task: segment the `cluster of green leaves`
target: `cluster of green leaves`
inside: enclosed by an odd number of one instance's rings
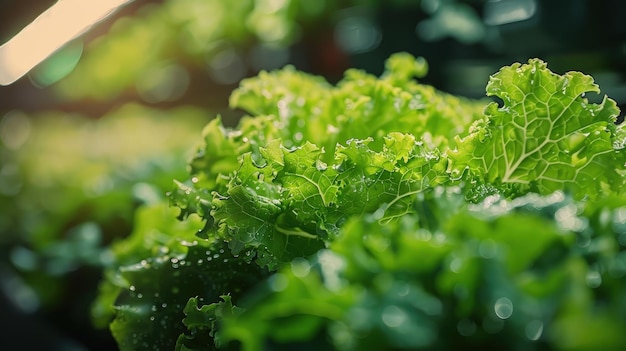
[[[614,124],[619,111],[614,101],[606,97],[599,103],[590,103],[583,94],[600,90],[590,77],[578,72],[555,75],[540,59],[504,67],[492,76],[486,90],[500,102],[470,101],[441,92],[414,80],[426,74],[426,62],[406,54],[392,55],[381,78],[350,69],[336,86],[288,67],[243,81],[231,97],[231,106],[249,112],[234,129],[225,128],[217,117],[203,129],[204,140],[190,163],[190,177],[169,194],[183,221],[197,223],[198,235],[169,233],[159,247],[168,247],[186,240],[173,257],[169,250],[151,250],[152,241],[143,239],[147,230],[136,231],[143,248],[120,260],[110,273],[111,296],[134,296],[114,301],[117,315],[112,328],[123,349],[150,349],[167,346],[182,350],[202,350],[242,346],[246,350],[276,349],[307,345],[320,349],[354,350],[483,348],[556,349],[596,349],[601,343],[614,350],[625,341],[620,331],[626,326],[623,277],[626,273],[624,228],[625,128]],[[185,316],[168,341],[156,336],[158,325],[139,328],[151,311],[155,319],[170,320],[174,314],[159,314],[159,296],[171,289],[177,290],[176,304]],[[205,262],[215,251],[214,245],[238,265],[225,267]],[[587,333],[577,331],[585,319],[598,324]]]
[[[594,203],[584,206],[559,192],[544,197],[532,194],[510,201],[499,199],[486,205],[467,205],[458,188],[436,188],[425,191],[415,204],[414,212],[397,221],[383,224],[373,216],[353,218],[342,227],[341,234],[330,246],[307,259],[297,259],[282,268],[239,305],[241,309],[224,318],[217,334],[218,346],[236,340],[242,344],[244,350],[288,349],[306,340],[317,349],[353,350],[397,350],[408,349],[441,350],[460,349],[481,350],[486,348],[530,350],[619,350],[626,342],[622,331],[626,323],[625,291],[626,257],[623,217],[626,203],[623,198],[615,198],[605,204]],[[228,301],[216,305],[228,308]]]
[[[536,59],[523,66],[519,64],[503,69],[491,79],[487,86],[487,94],[502,99],[505,105],[501,107],[493,102],[484,109],[486,118],[472,126],[471,135],[459,140],[458,150],[450,152],[452,172],[462,172],[466,169],[478,177],[480,182],[498,186],[509,184],[515,187],[514,193],[530,191],[545,194],[558,190],[566,190],[573,193],[576,198],[594,197],[598,194],[615,192],[620,193],[624,184],[624,155],[622,151],[623,135],[619,135],[615,123],[619,111],[614,100],[605,97],[600,104],[589,104],[584,93],[600,93],[599,88],[591,77],[578,72],[570,72],[561,77],[548,73],[545,62]],[[623,124],[619,133],[623,133]]]
[[[196,212],[208,220],[204,235],[225,239],[235,254],[245,248],[254,249],[256,262],[271,269],[294,258],[313,254],[337,234],[337,230],[350,216],[376,212],[381,220],[390,220],[409,212],[416,194],[425,188],[449,182],[446,159],[436,147],[446,148],[459,127],[480,118],[481,104],[436,92],[434,88],[413,81],[414,76],[424,74],[426,64],[408,55],[397,55],[388,61],[389,70],[381,79],[357,70],[349,70],[335,88],[319,78],[297,72],[290,68],[245,80],[232,96],[230,105],[247,110],[256,116],[244,118],[236,130],[225,130],[217,118],[204,129],[205,143],[191,162],[191,180],[180,185],[172,196],[173,202],[183,210],[183,216]],[[425,135],[425,140],[417,140],[414,135]]]

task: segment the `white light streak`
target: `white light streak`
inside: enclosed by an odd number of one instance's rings
[[[91,26],[105,18],[121,6],[133,0],[60,0],[43,13],[7,42],[0,47],[0,85],[7,85],[11,84],[27,73],[35,66],[59,49],[65,44],[88,30]]]

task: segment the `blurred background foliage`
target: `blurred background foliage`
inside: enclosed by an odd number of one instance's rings
[[[578,70],[593,75],[602,90],[621,105],[626,103],[626,29],[623,25],[626,3],[618,0],[391,0],[136,0],[91,31],[65,46],[14,85],[0,88],[0,284],[7,317],[14,327],[1,332],[19,333],[24,325],[39,325],[47,337],[64,339],[57,349],[114,349],[108,333],[97,333],[90,328],[88,310],[103,268],[107,263],[107,245],[133,231],[133,212],[139,205],[159,202],[172,185],[172,179],[185,177],[187,158],[199,139],[202,126],[218,113],[226,125],[234,125],[242,113],[228,108],[228,96],[241,79],[288,64],[336,82],[347,67],[361,68],[378,75],[387,56],[402,50],[428,59],[430,71],[423,81],[449,93],[482,98],[488,77],[502,66],[536,56],[548,61],[555,72]],[[0,42],[4,42],[56,1],[48,0],[14,0],[0,3]],[[31,342],[25,337],[19,345]]]
[[[101,345],[102,340],[94,339],[88,312],[96,294],[102,268],[111,263],[107,247],[118,238],[126,237],[133,227],[134,212],[139,206],[163,201],[165,192],[171,188],[173,179],[186,176],[186,160],[192,150],[193,140],[206,122],[206,112],[198,108],[183,107],[167,110],[159,110],[128,103],[98,119],[89,119],[81,115],[51,111],[27,114],[16,110],[6,114],[0,123],[0,137],[3,143],[0,182],[0,287],[8,303],[25,314],[37,316],[74,337],[81,335],[86,341]],[[31,321],[23,331],[12,316],[6,316],[5,324],[14,326],[14,333],[33,333]],[[109,339],[107,333],[97,333],[99,338]],[[36,349],[44,345],[30,345]]]
[[[65,47],[10,89],[4,88],[0,111],[21,107],[28,110],[50,108],[84,112],[92,116],[100,116],[120,102],[137,101],[161,107],[176,104],[190,104],[227,111],[227,96],[240,80],[263,69],[271,69],[292,63],[296,68],[338,81],[346,67],[363,68],[374,73],[380,73],[383,61],[393,52],[406,51],[425,58],[433,64],[426,81],[445,91],[473,97],[482,97],[488,76],[504,65],[534,57],[548,61],[554,71],[579,70],[594,76],[605,92],[619,102],[626,101],[626,85],[623,74],[626,60],[626,29],[622,24],[626,4],[616,0],[559,0],[549,1],[527,0],[327,0],[311,1],[289,0],[135,0],[111,18]],[[53,0],[4,1],[0,8],[0,40],[5,41],[50,4]]]

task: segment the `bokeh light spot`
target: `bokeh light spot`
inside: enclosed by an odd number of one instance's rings
[[[407,315],[403,310],[396,306],[392,305],[387,307],[383,310],[382,316],[382,320],[384,324],[391,328],[395,328],[400,326],[407,321]]]
[[[31,133],[31,122],[28,116],[22,112],[13,110],[15,111],[8,112],[0,121],[0,140],[5,147],[16,150],[22,146],[28,139]]]
[[[511,300],[509,298],[505,297],[501,297],[495,302],[494,307],[494,311],[498,318],[503,319],[507,319],[512,315],[513,311],[513,304]]]
[[[186,91],[189,85],[190,78],[185,68],[177,64],[169,64],[149,69],[137,80],[136,85],[138,93],[145,102],[152,103],[156,103],[166,101],[173,101],[181,97]]]
[[[247,71],[247,67],[241,56],[234,50],[229,48],[217,53],[212,59],[209,64],[209,72],[214,81],[218,83],[227,85],[236,83],[244,77]]]
[[[349,16],[337,22],[334,35],[337,42],[341,49],[350,54],[356,54],[368,52],[378,47],[382,39],[382,35],[381,31],[375,23],[370,18],[363,16]]]
[[[527,20],[535,15],[537,6],[535,0],[500,0],[496,1],[486,1],[484,9],[484,22],[489,25],[500,25]]]
[[[538,320],[533,320],[526,325],[525,331],[526,337],[530,340],[534,341],[538,340],[541,336],[542,335],[544,326],[542,322]]]
[[[249,56],[249,61],[252,67],[256,71],[267,70],[267,71],[280,68],[288,63],[290,56],[289,51],[287,48],[277,45],[263,43],[255,46],[251,50]]]

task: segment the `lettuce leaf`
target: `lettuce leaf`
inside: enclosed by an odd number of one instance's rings
[[[428,187],[444,183],[448,180],[445,160],[436,153],[428,150],[410,134],[392,133],[384,138],[385,144],[381,151],[372,150],[368,145],[371,140],[352,140],[346,145],[337,145],[333,164],[325,164],[323,150],[310,143],[290,150],[281,146],[278,141],[261,149],[264,165],[260,166],[254,162],[250,153],[243,155],[241,168],[234,172],[225,193],[214,192],[211,215],[215,223],[212,229],[217,236],[228,242],[234,254],[250,249],[255,250],[257,263],[273,269],[295,258],[313,254],[336,236],[338,228],[353,214],[374,213],[380,221],[389,221],[412,211],[411,205],[418,192]]]
[[[257,116],[243,118],[236,129],[224,128],[218,118],[204,128],[204,139],[191,163],[191,178],[178,184],[170,196],[171,202],[181,209],[181,218],[198,212],[206,221],[204,236],[216,236],[228,241],[234,254],[249,248],[254,249],[258,263],[273,268],[296,257],[312,254],[335,236],[339,227],[350,215],[376,212],[380,220],[391,220],[411,211],[412,200],[419,191],[427,187],[448,182],[446,171],[447,161],[437,147],[445,148],[456,134],[463,133],[464,125],[480,117],[481,104],[440,92],[431,87],[417,83],[414,78],[425,74],[427,69],[424,61],[404,53],[392,56],[382,77],[378,78],[359,70],[350,70],[335,87],[319,77],[308,75],[289,67],[273,72],[263,72],[257,77],[244,80],[231,97],[231,106],[243,109]]]
[[[451,160],[450,170],[453,177],[465,172],[476,178],[475,182],[493,184],[516,196],[530,191],[545,194],[558,190],[565,190],[574,194],[576,198],[594,197],[607,192],[620,193],[624,187],[625,155],[621,147],[616,147],[619,141],[615,123],[619,111],[614,100],[604,97],[600,104],[590,103],[584,96],[586,92],[599,93],[600,89],[590,76],[577,72],[569,72],[561,76],[549,71],[546,63],[538,59],[530,59],[527,64],[514,64],[503,68],[492,76],[487,86],[487,95],[499,97],[503,102],[500,107],[495,101],[486,106],[484,119],[473,124],[467,137],[457,137],[457,147],[448,153]]]

